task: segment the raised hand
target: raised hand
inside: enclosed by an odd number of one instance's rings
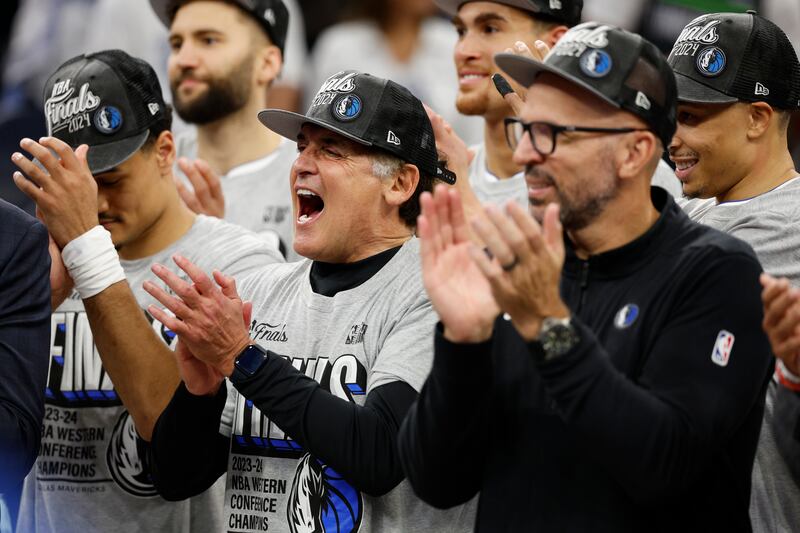
[[[763,287],[762,296],[764,307],[764,314],[763,327],[768,336],[774,355],[780,359],[788,370],[796,376],[800,376],[800,289],[792,288],[787,278],[776,279],[766,274],[762,274],[761,281]]]
[[[89,169],[87,159],[88,145],[81,145],[74,152],[70,146],[58,139],[51,137],[44,137],[38,143],[27,138],[20,141],[20,146],[38,160],[44,168],[42,168],[20,153],[14,153],[11,158],[22,172],[15,172],[13,177],[15,185],[35,202],[42,218],[59,249],[99,224],[98,214],[97,185]]]
[[[565,256],[563,240],[563,229],[559,220],[559,209],[556,203],[546,207],[543,229],[526,210],[513,201],[507,204],[509,216],[504,215],[496,206],[485,206],[487,219],[474,219],[473,226],[476,233],[486,244],[493,257],[489,258],[486,254],[473,251],[473,258],[488,281],[495,299],[502,310],[509,314],[515,327],[523,338],[529,341],[537,339],[544,317],[565,318],[571,314],[560,296],[560,278]]]
[[[500,311],[492,295],[489,285],[472,258],[471,249],[477,247],[470,240],[459,192],[444,185],[438,185],[433,195],[426,193],[421,196],[422,212],[418,220],[418,234],[421,240],[421,254],[424,284],[429,297],[443,324],[445,337],[454,342],[483,342],[491,337],[494,321]]]
[[[198,267],[182,256],[176,254],[172,259],[189,277],[193,283],[187,283],[161,264],[153,265],[152,270],[173,292],[174,297],[150,281],[144,283],[143,288],[174,315],[168,313],[154,305],[149,306],[148,311],[177,335],[194,357],[208,364],[223,376],[229,376],[233,371],[234,359],[251,341],[249,337],[249,321],[243,320],[250,311],[238,296],[233,278],[228,277],[217,271],[213,272],[214,282]]]
[[[225,212],[225,202],[219,177],[211,168],[206,161],[199,159],[192,161],[187,158],[180,158],[177,165],[187,177],[192,185],[193,191],[188,188],[179,177],[175,177],[176,187],[185,204],[195,213],[224,218]]]
[[[514,114],[520,116],[524,103],[524,95],[516,92],[502,75],[496,74],[492,76],[496,87],[505,101],[509,104]],[[505,53],[513,54],[543,62],[550,50],[549,46],[544,41],[538,40],[534,42],[534,49],[529,48],[523,41],[517,41],[513,47],[504,50]]]

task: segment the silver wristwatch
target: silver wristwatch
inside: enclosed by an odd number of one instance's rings
[[[542,346],[544,354],[540,361],[549,361],[563,355],[579,344],[580,338],[577,331],[571,322],[571,318],[556,318],[548,317],[543,320],[541,329],[537,340]]]

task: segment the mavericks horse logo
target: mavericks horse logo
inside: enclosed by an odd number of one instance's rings
[[[108,447],[106,457],[109,470],[115,482],[128,493],[140,497],[150,497],[157,496],[157,492],[151,480],[144,460],[146,456],[145,445],[138,437],[132,419],[127,411],[124,411],[116,423]]]
[[[703,75],[709,77],[714,77],[722,73],[726,64],[726,57],[723,51],[719,47],[713,46],[705,48],[698,54],[697,61],[697,70]]]
[[[349,533],[358,531],[362,522],[363,502],[361,494],[340,475],[331,468],[309,454],[305,454],[300,460],[295,474],[287,508],[287,517],[291,533]]]

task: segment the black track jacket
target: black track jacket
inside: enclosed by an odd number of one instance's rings
[[[540,343],[525,344],[510,322],[498,318],[492,340],[482,344],[452,344],[437,331],[434,366],[420,395],[402,425],[399,444],[404,469],[418,494],[429,503],[446,508],[467,501],[480,491],[476,532],[624,531],[750,531],[748,514],[751,471],[762,418],[766,384],[773,365],[769,344],[761,328],[762,310],[758,277],[762,269],[752,249],[742,241],[690,221],[665,192],[655,187],[651,196],[661,218],[643,236],[622,247],[581,261],[569,245],[560,288],[582,341],[562,358],[537,364]]]

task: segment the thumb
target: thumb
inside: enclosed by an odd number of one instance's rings
[[[76,157],[81,165],[88,169],[89,168],[88,161],[88,156],[89,146],[85,144],[81,144],[75,151]]]
[[[252,319],[252,315],[253,303],[250,301],[244,303],[243,308],[243,317],[245,326],[249,328]]]
[[[560,261],[563,261],[565,253],[563,238],[563,228],[560,219],[560,206],[556,203],[552,203],[547,206],[543,223],[543,229],[545,241],[552,252],[556,254]]]

